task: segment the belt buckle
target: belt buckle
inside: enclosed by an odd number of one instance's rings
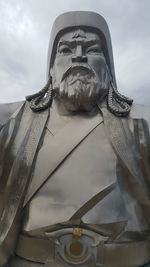
[[[100,253],[100,251],[103,252],[103,245],[102,245],[107,239],[108,241],[108,237],[104,237],[92,231],[80,228],[76,227],[78,228],[72,228],[62,229],[54,232],[48,233],[49,238],[55,242],[55,258],[56,262],[63,263],[68,266],[72,265],[77,266],[88,266],[88,263],[90,263],[90,266],[100,266],[103,261],[103,253]],[[46,265],[49,266],[51,265]]]

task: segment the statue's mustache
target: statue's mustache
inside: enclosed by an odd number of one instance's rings
[[[73,64],[67,68],[68,69],[64,71],[61,81],[62,82],[67,78],[70,85],[76,82],[77,80],[83,82],[87,81],[85,82],[88,84],[90,79],[96,77],[96,74],[94,70],[86,63],[75,63],[77,64]]]
[[[83,76],[80,77],[77,76],[73,77],[69,77],[68,80],[68,85],[72,85],[77,82],[80,82],[85,84],[89,84],[92,82],[88,79],[90,78],[86,76],[83,77]]]

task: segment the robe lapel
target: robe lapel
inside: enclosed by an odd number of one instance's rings
[[[141,171],[139,171],[135,157],[137,156],[136,152],[137,152],[135,147],[134,140],[134,139],[131,132],[129,128],[129,120],[125,118],[118,118],[112,114],[106,109],[108,108],[102,108],[102,110],[104,118],[104,123],[107,136],[115,152],[122,163],[129,170],[132,175],[138,178]]]
[[[104,123],[107,136],[116,154],[119,161],[126,173],[125,177],[126,181],[125,181],[128,186],[129,191],[135,201],[140,209],[143,216],[150,225],[150,219],[148,214],[150,214],[150,201],[146,190],[143,185],[144,180],[142,171],[141,170],[139,162],[139,155],[135,145],[135,141],[133,136],[129,128],[129,118],[119,118],[110,113],[106,108],[101,108],[104,118]]]

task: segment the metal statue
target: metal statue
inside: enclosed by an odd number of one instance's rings
[[[47,70],[47,83],[44,88],[35,94],[28,96],[25,102],[0,105],[0,202],[0,266],[6,267],[59,267],[64,266],[93,267],[132,267],[149,266],[150,260],[150,138],[149,133],[150,113],[148,108],[138,105],[134,105],[131,99],[120,94],[117,89],[110,35],[106,21],[98,13],[83,12],[71,12],[60,15],[56,20],[52,29],[49,47]]]

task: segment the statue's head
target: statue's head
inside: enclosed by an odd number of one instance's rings
[[[92,108],[102,99],[106,99],[109,110],[119,116],[125,116],[129,113],[132,100],[123,96],[117,91],[111,42],[109,30],[106,22],[103,17],[96,13],[80,11],[78,12],[70,12],[60,15],[56,20],[53,26],[50,40],[47,67],[47,74],[48,84],[38,93],[27,98],[31,101],[31,108],[35,111],[42,110],[50,106],[53,98],[61,105],[62,104],[70,111],[90,110]]]

